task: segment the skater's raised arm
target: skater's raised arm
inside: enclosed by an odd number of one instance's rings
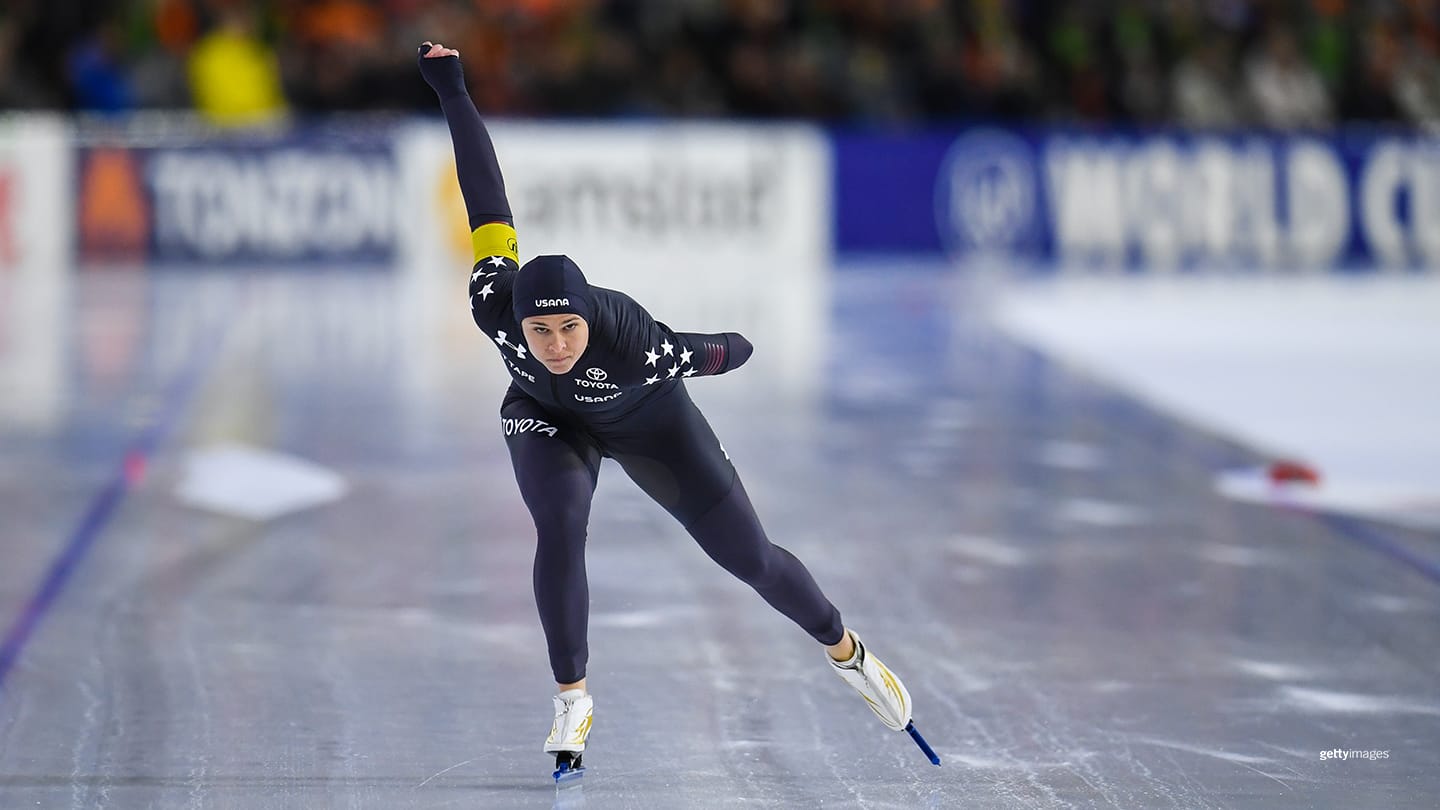
[[[466,206],[476,262],[495,255],[506,256],[518,263],[518,250],[511,209],[506,196],[502,174],[490,136],[467,90],[458,51],[427,42],[419,47],[418,63],[421,74],[437,94],[450,131],[456,162],[457,175]]]

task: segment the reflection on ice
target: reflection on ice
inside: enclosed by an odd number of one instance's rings
[[[586,804],[584,790],[584,781],[586,777],[582,776],[558,782],[555,789],[555,795],[552,810],[585,810]]]
[[[1308,712],[1332,714],[1407,714],[1440,715],[1440,703],[1423,701],[1388,695],[1372,695],[1331,691],[1291,686],[1282,686],[1280,691],[1283,701],[1290,706]]]

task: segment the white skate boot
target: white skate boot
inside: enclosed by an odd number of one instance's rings
[[[555,713],[553,725],[544,747],[545,753],[556,753],[556,769],[553,775],[557,781],[572,776],[579,776],[583,770],[581,759],[592,723],[593,698],[579,689],[570,689],[553,697]]]
[[[910,724],[912,709],[910,695],[901,681],[877,658],[866,649],[858,635],[852,631],[848,631],[854,643],[855,652],[849,661],[839,662],[826,655],[836,673],[862,696],[870,707],[886,726],[895,731],[906,730]]]

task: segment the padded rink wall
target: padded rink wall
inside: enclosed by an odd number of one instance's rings
[[[689,309],[666,310],[679,328],[712,329],[761,324],[778,308],[812,328],[810,305],[825,298],[825,276],[832,257],[864,254],[1013,257],[1039,267],[1123,268],[1137,272],[1208,268],[1422,270],[1440,265],[1440,141],[1408,132],[1353,131],[1309,134],[1076,132],[1058,129],[944,128],[905,133],[821,130],[803,125],[498,123],[492,124],[517,216],[523,258],[545,251],[571,252],[602,283],[633,290],[647,302]],[[10,116],[0,119],[0,263],[18,268],[21,253],[38,264],[121,263],[204,266],[437,268],[469,265],[466,229],[445,128],[439,120],[334,119],[273,132],[221,132],[173,116],[78,127],[60,118]],[[672,279],[684,280],[685,294],[672,301]]]
[[[51,116],[0,116],[0,421],[31,429],[49,428],[60,416],[61,389],[64,372],[63,308],[68,302],[72,212],[70,128],[64,119]]]
[[[1440,263],[1440,142],[1408,133],[1351,131],[1307,135],[1081,132],[1056,129],[942,128],[916,132],[826,131],[807,125],[640,123],[588,124],[497,121],[491,123],[516,215],[522,259],[544,252],[571,253],[597,284],[626,290],[678,330],[741,330],[758,345],[753,362],[780,385],[806,391],[819,379],[833,259],[867,255],[920,255],[958,264],[976,256],[1039,273],[1106,272],[1140,275],[1170,272],[1431,271]],[[177,275],[223,270],[392,274],[446,315],[437,327],[473,337],[464,303],[464,272],[470,265],[467,228],[444,123],[437,119],[334,118],[273,131],[216,131],[182,115],[83,124],[56,116],[5,116],[0,125],[0,415],[26,421],[53,419],[63,357],[60,311],[77,268],[148,268]]]

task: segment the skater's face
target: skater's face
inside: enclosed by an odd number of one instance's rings
[[[576,364],[588,345],[588,323],[578,315],[572,314],[526,317],[522,322],[522,328],[531,353],[540,360],[552,374],[560,375],[569,372]]]

